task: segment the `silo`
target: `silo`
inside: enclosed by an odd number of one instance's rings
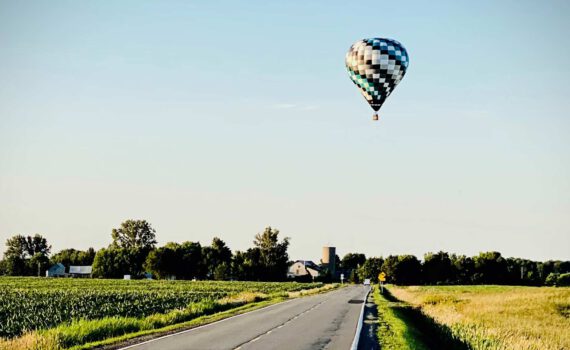
[[[328,247],[324,246],[323,249],[322,264],[326,266],[330,272],[332,276],[335,276],[336,272],[336,248],[334,247]]]

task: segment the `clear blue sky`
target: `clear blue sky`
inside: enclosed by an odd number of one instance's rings
[[[0,1],[0,242],[14,234],[45,234],[55,250],[107,246],[112,228],[129,218],[146,218],[156,227],[159,242],[191,240],[206,244],[217,234],[233,249],[248,249],[255,234],[270,224],[292,239],[290,258],[318,259],[323,244],[335,245],[340,255],[353,250],[375,255],[443,250],[467,254],[496,249],[505,255],[542,259],[570,259],[570,43],[570,1],[406,1],[310,1]],[[346,74],[343,55],[357,39],[379,36],[397,39],[407,48],[411,62],[407,75],[380,111],[381,121],[371,122],[372,112]]]

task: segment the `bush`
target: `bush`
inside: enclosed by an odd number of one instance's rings
[[[556,286],[570,286],[570,273],[562,273],[564,274],[560,274],[557,280]]]
[[[563,274],[555,273],[550,273],[547,277],[545,281],[545,284],[551,286],[570,286],[570,273],[561,273]]]
[[[557,283],[559,276],[559,274],[557,273],[551,273],[546,277],[545,281],[545,285],[550,286],[555,286]]]

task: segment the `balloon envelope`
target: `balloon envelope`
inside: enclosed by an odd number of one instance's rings
[[[401,81],[405,74],[409,63],[409,58],[406,49],[396,40],[380,38],[372,38],[370,39],[362,39],[353,44],[346,55],[345,62],[350,78],[357,86],[372,108],[377,112],[396,86]]]

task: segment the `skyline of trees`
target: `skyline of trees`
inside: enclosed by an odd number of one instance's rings
[[[6,240],[6,250],[4,253],[4,257],[0,262],[0,274],[7,271],[14,275],[39,275],[49,266],[49,255],[51,251],[51,247],[45,238],[38,234],[32,236],[16,235]]]
[[[70,265],[93,265],[93,277],[120,278],[127,274],[137,278],[148,272],[159,278],[193,279],[278,281],[284,280],[290,263],[287,251],[290,245],[290,237],[279,240],[279,230],[269,227],[255,235],[252,247],[244,251],[232,251],[221,238],[215,236],[209,246],[202,246],[200,242],[169,242],[157,248],[156,232],[146,220],[127,220],[111,232],[111,244],[97,251],[91,247],[84,251],[68,248],[51,255],[51,247],[43,236],[37,234],[32,236],[16,235],[7,239],[3,258],[0,262],[0,275],[44,276],[46,268],[61,261],[68,269]],[[498,251],[483,252],[471,257],[439,251],[425,253],[422,260],[410,254],[366,258],[365,254],[354,252],[348,253],[341,259],[337,256],[337,271],[342,271],[349,282],[357,283],[368,277],[375,283],[379,272],[387,273],[387,282],[403,285],[422,284],[488,284],[549,285],[569,283],[570,261],[551,260],[540,262],[519,258],[505,258]],[[339,277],[324,273],[321,279],[327,281],[337,280]]]

